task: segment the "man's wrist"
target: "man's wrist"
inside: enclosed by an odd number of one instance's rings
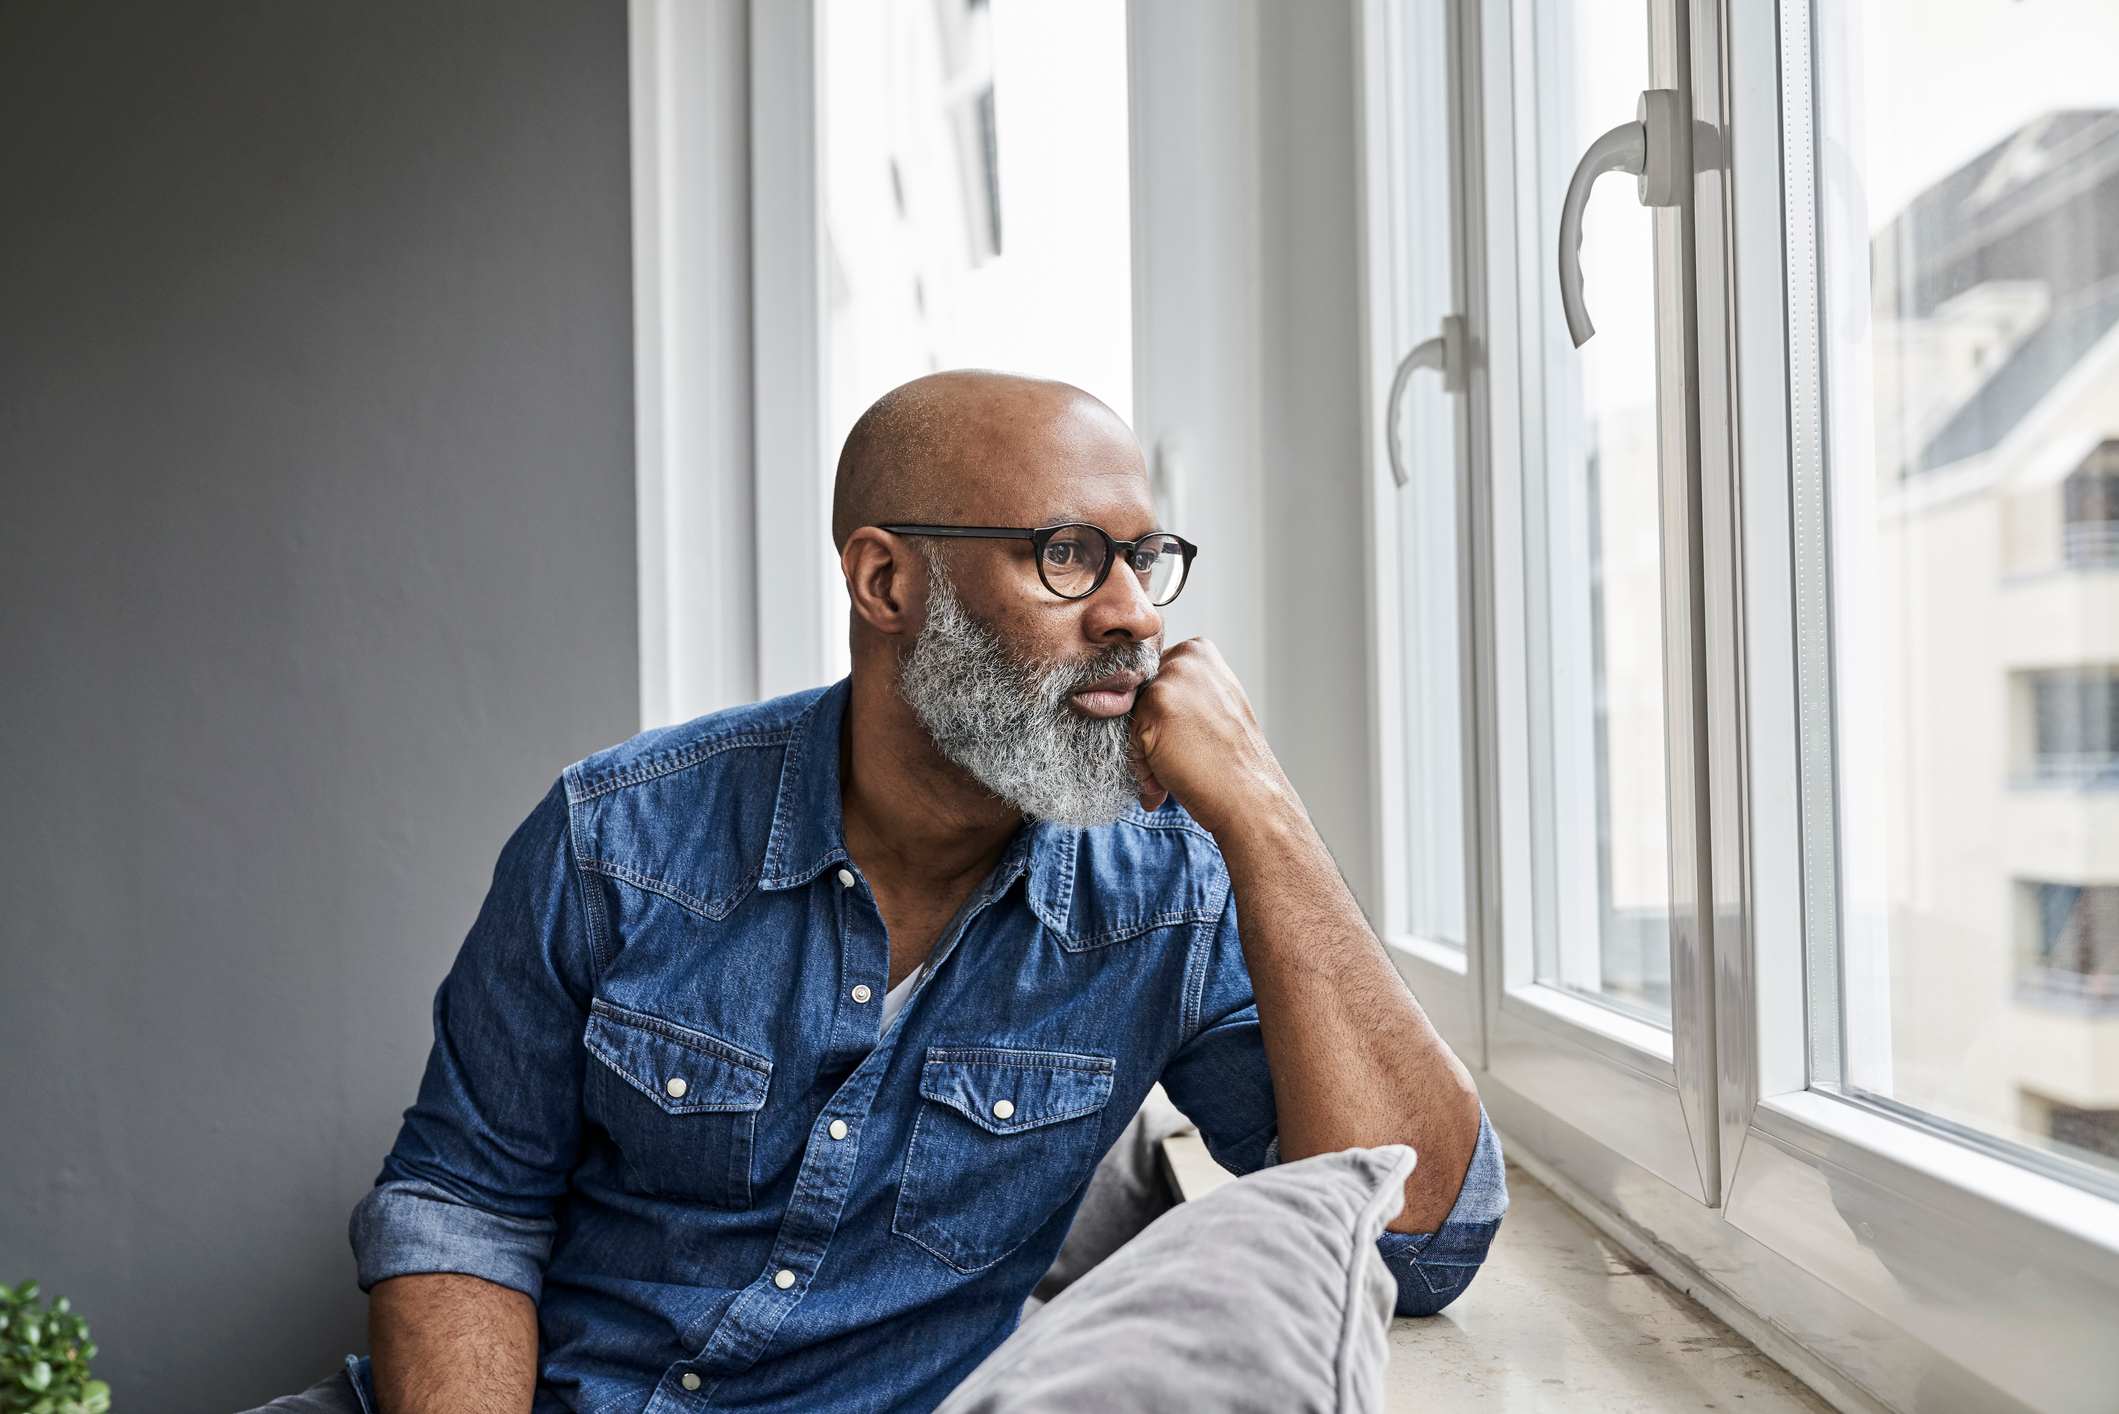
[[[1288,852],[1319,841],[1313,823],[1292,788],[1264,790],[1238,806],[1209,829],[1225,858],[1234,865],[1253,859],[1285,857]]]

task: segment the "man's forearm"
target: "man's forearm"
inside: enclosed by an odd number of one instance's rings
[[[1448,1216],[1479,1137],[1479,1102],[1470,1075],[1439,1035],[1392,964],[1297,799],[1290,794],[1218,834],[1241,919],[1241,942],[1255,994],[1278,1115],[1279,1153],[1283,1161],[1350,1147],[1404,1142],[1420,1156],[1406,1187],[1406,1207],[1388,1226],[1404,1232],[1432,1232]]]
[[[370,1291],[369,1324],[371,1371],[381,1414],[527,1414],[533,1402],[538,1359],[538,1331],[535,1304],[523,1293],[467,1274],[435,1273],[394,1277],[376,1283]]]

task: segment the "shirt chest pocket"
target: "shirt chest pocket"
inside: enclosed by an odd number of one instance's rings
[[[627,1185],[640,1193],[737,1209],[752,1203],[758,1115],[767,1097],[772,1066],[767,1058],[697,1030],[593,998],[583,1041],[591,1057],[584,1093],[585,1109],[611,1136],[621,1156]]]
[[[1089,1176],[1100,1156],[1101,1115],[1114,1087],[1115,1061],[1107,1056],[1046,1050],[929,1046],[919,1079],[920,1092],[891,1230],[923,1248],[955,1270],[969,1273],[995,1264],[1034,1234]]]

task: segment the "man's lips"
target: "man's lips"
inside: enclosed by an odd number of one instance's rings
[[[1080,710],[1094,717],[1115,717],[1130,710],[1136,697],[1138,688],[1144,679],[1142,674],[1135,672],[1122,672],[1096,681],[1070,694],[1070,699]]]

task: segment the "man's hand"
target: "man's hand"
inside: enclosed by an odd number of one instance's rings
[[[1291,809],[1300,817],[1300,802],[1267,742],[1244,691],[1218,650],[1208,639],[1195,636],[1165,650],[1157,676],[1140,689],[1131,716],[1134,762],[1143,807],[1152,811],[1173,793],[1198,822],[1218,839],[1241,821],[1263,812]]]
[[[1226,861],[1233,898],[1241,908],[1240,945],[1251,977],[1274,1096],[1279,1153],[1283,1162],[1353,1146],[1406,1142],[1420,1153],[1401,1212],[1386,1225],[1396,1232],[1433,1232],[1452,1210],[1477,1145],[1482,1110],[1470,1075],[1433,1028],[1370,926],[1264,738],[1244,692],[1216,648],[1197,637],[1166,650],[1158,677],[1141,688],[1131,717],[1144,805],[1152,808],[1172,793],[1213,836]]]

